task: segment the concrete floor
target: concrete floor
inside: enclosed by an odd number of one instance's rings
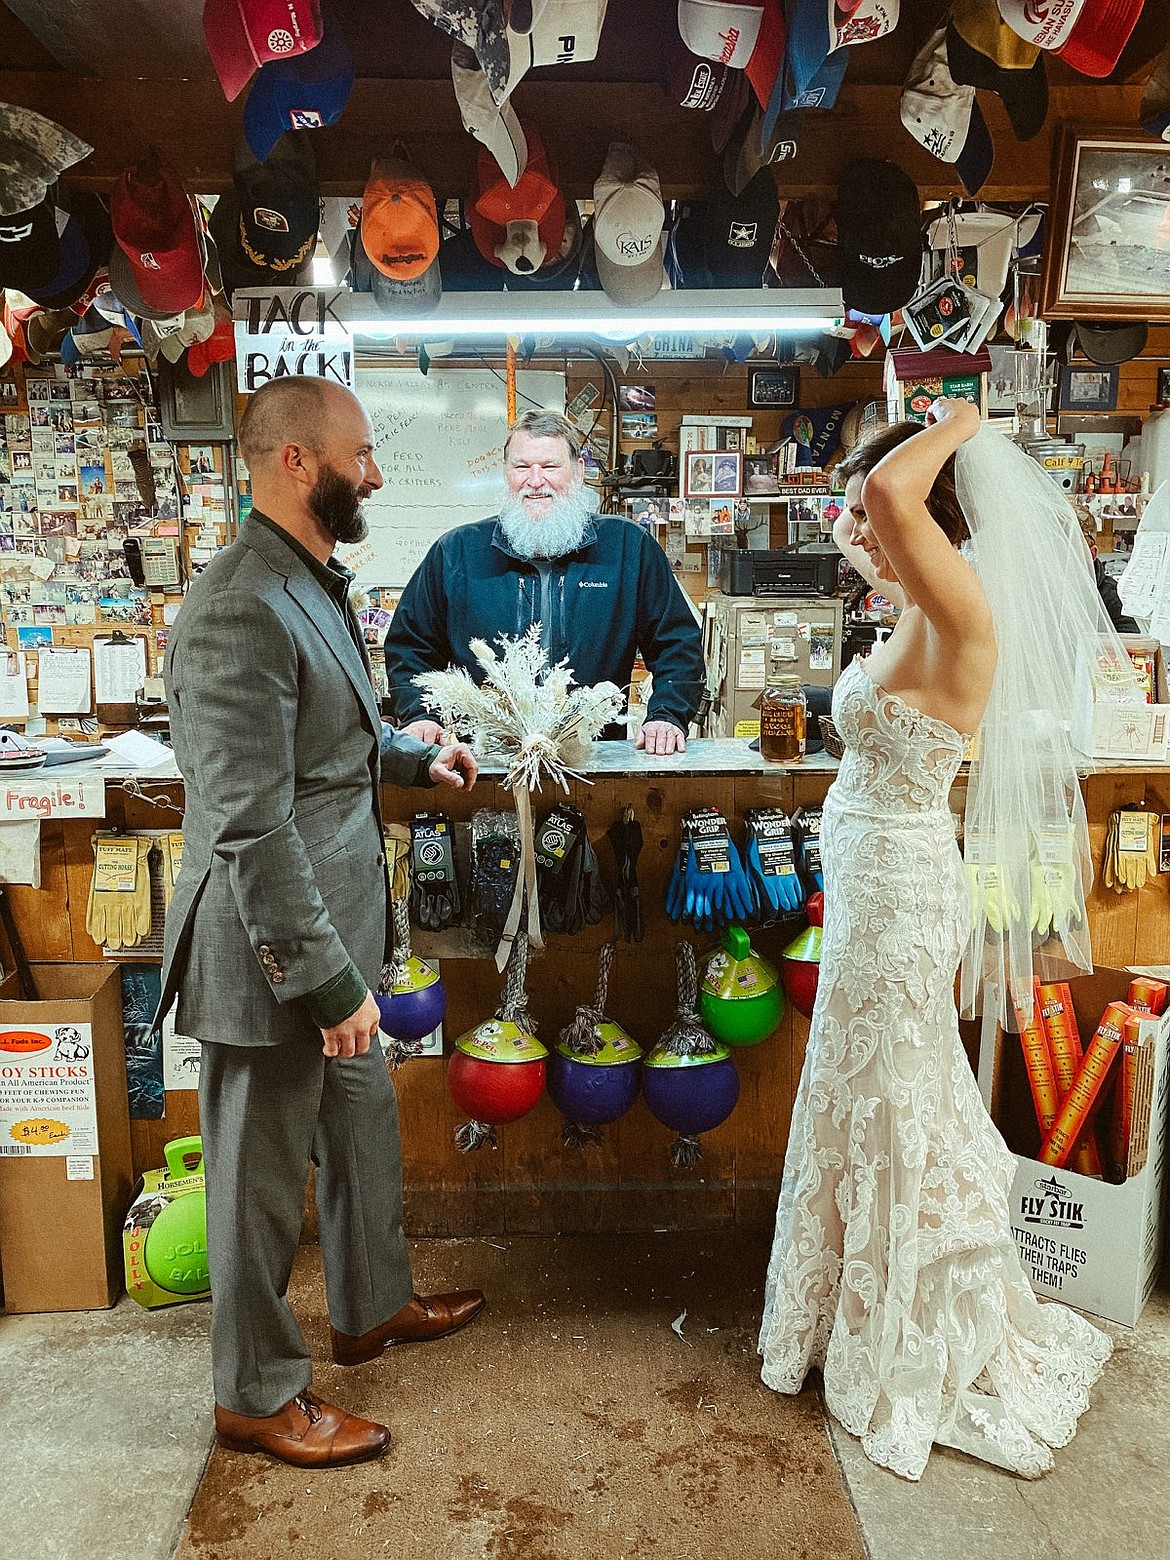
[[[35,1553],[39,1560],[171,1560],[211,1442],[206,1305],[186,1305],[148,1315],[125,1299],[110,1312],[0,1317],[0,1378],[5,1476],[0,1494],[0,1557]],[[1162,1289],[1151,1299],[1135,1331],[1110,1327],[1117,1349],[1077,1435],[1046,1479],[1030,1484],[953,1453],[935,1451],[921,1485],[909,1485],[873,1467],[849,1435],[834,1429],[834,1443],[872,1560],[1158,1560],[1170,1553],[1164,1514],[1170,1506],[1170,1290]],[[712,1553],[703,1560],[733,1560]]]

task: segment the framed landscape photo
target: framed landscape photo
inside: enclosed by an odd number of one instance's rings
[[[799,387],[799,369],[794,366],[770,368],[751,368],[749,380],[749,405],[754,408],[790,408],[796,405]]]
[[[1092,132],[1065,126],[1059,142],[1044,264],[1041,310],[1045,317],[1062,319],[1170,321],[1170,249],[1166,232],[1170,203],[1166,144],[1130,130]]]

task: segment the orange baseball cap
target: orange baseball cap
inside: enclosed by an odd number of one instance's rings
[[[401,158],[375,158],[364,192],[360,232],[362,244],[372,265],[385,276],[394,280],[412,280],[422,275],[437,258],[440,236],[436,203],[432,188],[417,171]]]

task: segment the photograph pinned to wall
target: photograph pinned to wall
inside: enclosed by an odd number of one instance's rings
[[[19,627],[17,631],[19,647],[23,650],[37,649],[53,645],[52,628],[45,626]]]
[[[710,496],[714,491],[714,456],[713,452],[687,451],[684,458],[682,497]]]
[[[1067,413],[1107,413],[1116,410],[1120,369],[1115,365],[1108,366],[1067,364],[1062,367],[1059,399],[1060,411]]]
[[[629,500],[631,519],[642,528],[653,533],[658,527],[667,523],[669,516],[669,501],[666,497],[656,496],[638,496]]]
[[[734,504],[726,499],[720,498],[713,498],[708,501],[709,505],[709,533],[712,538],[733,536],[735,528]]]
[[[742,493],[743,456],[740,452],[723,451],[715,453],[712,488],[712,492],[717,495],[737,497]]]
[[[709,500],[703,496],[682,501],[684,505],[683,519],[685,537],[690,538],[702,538],[710,535],[710,511]]]
[[[621,413],[620,430],[621,438],[626,441],[649,441],[658,438],[658,427],[656,413]]]
[[[215,455],[211,445],[190,445],[188,449],[189,471],[192,475],[209,475],[216,472]]]
[[[749,406],[756,408],[787,408],[796,406],[799,389],[799,369],[794,366],[771,368],[751,368],[749,378]]]
[[[647,412],[656,410],[656,398],[655,387],[643,384],[619,385],[618,396],[620,410],[624,412]]]
[[[1170,320],[1170,269],[1166,262],[1167,175],[1165,143],[1134,133],[1091,135],[1066,126],[1059,141],[1043,273],[1042,315],[1047,318],[1154,322]]]
[[[843,495],[831,495],[820,499],[820,530],[826,534],[831,534],[834,526],[843,511]]]
[[[764,495],[777,493],[779,476],[778,459],[777,454],[755,453],[744,456],[744,468],[743,491],[749,495]]]
[[[0,383],[0,410],[6,413],[15,413],[22,403],[19,383],[13,378],[1,378]]]
[[[108,486],[106,471],[104,465],[84,464],[79,467],[81,491],[84,498],[90,498],[107,494]]]

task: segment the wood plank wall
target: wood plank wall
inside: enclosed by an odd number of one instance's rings
[[[775,1037],[738,1053],[741,1101],[728,1123],[705,1139],[705,1157],[694,1172],[674,1171],[666,1156],[671,1134],[654,1121],[640,1101],[624,1121],[606,1130],[604,1145],[571,1153],[560,1147],[560,1117],[546,1097],[526,1120],[501,1130],[499,1151],[459,1155],[451,1137],[459,1116],[446,1091],[443,1064],[434,1060],[413,1061],[396,1075],[402,1113],[409,1229],[416,1234],[690,1227],[735,1223],[745,1228],[765,1227],[771,1218],[808,1024],[798,1015],[786,1014]],[[573,800],[585,811],[604,872],[612,877],[612,858],[604,833],[625,803],[634,804],[647,838],[639,866],[648,932],[641,946],[620,945],[610,987],[612,1012],[644,1046],[652,1045],[674,1014],[672,950],[677,933],[661,911],[682,812],[701,802],[722,806],[737,825],[747,806],[772,801],[786,807],[821,800],[829,777],[808,773],[792,778],[778,775],[724,780],[612,781],[573,787]],[[6,889],[30,960],[96,961],[101,953],[83,928],[92,867],[92,822],[47,823],[42,830],[43,887]],[[1090,909],[1099,964],[1170,961],[1170,909],[1165,880],[1153,877],[1141,891],[1119,897],[1097,885]],[[659,430],[669,444],[683,411],[746,409],[747,367],[704,362],[633,364],[623,380],[657,386]],[[594,987],[597,950],[609,931],[607,920],[577,940],[553,939],[548,956],[534,967],[530,987],[542,1037],[550,1041]],[[1170,811],[1170,773],[1095,776],[1085,784],[1095,855],[1099,861],[1109,812],[1123,802],[1143,800],[1156,811]],[[449,994],[448,1040],[492,1013],[501,985],[489,961],[447,961],[444,968]],[[190,1091],[168,1093],[166,1120],[131,1123],[136,1172],[161,1164],[163,1143],[197,1128],[196,1096]],[[801,405],[826,405],[880,394],[880,367],[850,364],[830,381],[802,368]],[[1123,406],[1136,412],[1148,405],[1159,364],[1170,352],[1170,327],[1151,332],[1150,356],[1122,368]],[[112,789],[110,821],[131,828],[178,828],[182,812]],[[471,797],[443,797],[452,818],[467,818],[474,807],[512,807],[509,797],[487,781]],[[387,816],[407,817],[433,794],[386,792]],[[566,363],[570,398],[588,379],[598,384],[598,364],[583,358]],[[757,933],[759,951],[778,960],[785,939],[775,930]],[[780,413],[759,413],[756,425],[760,439],[778,437]],[[177,786],[151,786],[145,790],[180,801]]]

